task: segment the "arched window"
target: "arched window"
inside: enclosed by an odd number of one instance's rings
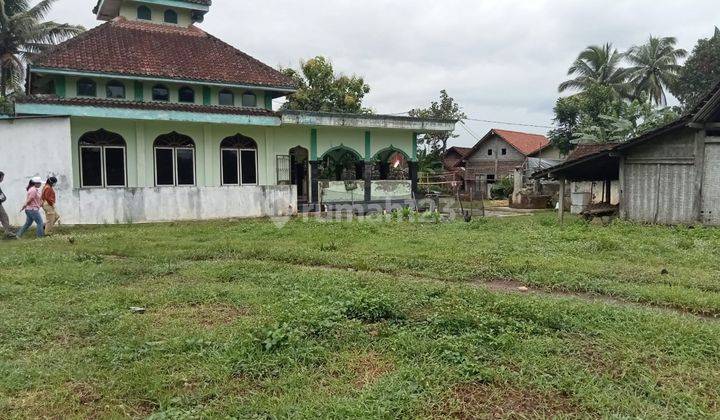
[[[170,93],[168,87],[164,85],[159,84],[152,87],[152,100],[157,101],[164,101],[166,102],[170,100]]]
[[[184,86],[180,88],[178,92],[179,102],[188,103],[194,103],[195,101],[195,94],[194,90],[190,87],[186,86]]]
[[[231,91],[227,89],[224,89],[219,92],[219,104],[221,105],[230,106],[234,106],[234,95]]]
[[[237,133],[236,135],[225,138],[221,143],[221,166],[223,185],[258,185],[257,162],[257,144],[253,139]]]
[[[195,144],[191,137],[175,132],[158,136],[154,143],[155,161],[155,177],[157,186],[190,186],[195,185]]]
[[[178,14],[173,10],[169,9],[164,12],[164,22],[167,23],[177,24],[178,22]]]
[[[142,5],[137,8],[137,18],[141,20],[152,20],[152,13],[149,7]]]
[[[96,97],[97,95],[97,87],[96,82],[91,79],[83,78],[77,81],[77,96]]]
[[[79,138],[80,155],[81,187],[126,187],[126,142],[119,134],[100,129],[100,130],[86,133]]]
[[[245,92],[242,97],[242,106],[245,107],[256,107],[257,105],[257,98],[255,94],[251,92]]]
[[[123,99],[126,97],[125,86],[123,83],[115,80],[110,80],[106,85],[106,97],[114,99]]]

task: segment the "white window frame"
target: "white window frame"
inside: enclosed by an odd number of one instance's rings
[[[111,146],[89,145],[81,145],[80,148],[79,162],[80,170],[80,184],[82,189],[103,188],[127,188],[127,146]],[[106,174],[107,170],[105,151],[106,148],[117,149],[123,149],[124,175],[124,185],[120,186],[107,186]],[[101,164],[100,168],[101,174],[101,185],[97,186],[86,186],[84,183],[82,157],[83,149],[100,149]]]
[[[196,148],[192,147],[182,147],[160,146],[156,146],[153,151],[154,159],[155,187],[193,187],[197,186]],[[178,178],[177,154],[178,150],[192,150],[193,166],[193,184],[186,184],[178,185]],[[158,179],[157,150],[170,150],[172,153],[172,166],[173,184],[159,184]]]
[[[259,154],[257,149],[249,148],[221,148],[220,159],[221,176],[222,186],[255,186],[259,185]],[[238,182],[237,184],[231,183],[225,183],[224,176],[223,151],[225,151],[232,151],[237,152],[237,176]],[[242,152],[249,151],[254,152],[255,158],[255,175],[256,183],[245,183],[242,176]]]
[[[104,188],[127,188],[127,151],[125,146],[102,146],[102,148],[103,184]],[[121,149],[123,152],[123,167],[124,171],[123,175],[123,185],[120,186],[116,185],[107,185],[106,172],[107,174],[106,153],[105,153],[106,149]]]
[[[180,187],[193,187],[197,186],[196,155],[196,151],[195,147],[175,147],[173,152],[174,160],[174,166],[175,186]],[[180,150],[192,150],[192,160],[193,180],[193,184],[187,184],[179,185],[178,182],[177,152],[177,151]]]
[[[238,168],[240,176],[240,181],[242,186],[257,186],[259,183],[259,166],[258,153],[257,149],[238,149],[240,158],[238,162]],[[255,177],[256,183],[246,183],[242,177],[242,151],[253,151],[255,158]]]
[[[242,185],[242,182],[240,170],[241,167],[240,162],[241,162],[240,149],[234,148],[221,148],[220,158],[221,160],[220,164],[221,172],[221,181],[223,186],[235,186]],[[227,151],[231,151],[237,153],[237,162],[236,171],[238,182],[238,184],[230,183],[226,183],[224,177],[224,156],[223,152]]]

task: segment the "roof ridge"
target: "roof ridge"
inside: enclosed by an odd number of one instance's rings
[[[495,128],[491,129],[494,131],[498,131],[514,133],[522,134],[527,135],[535,136],[539,136],[547,138],[546,135],[542,134],[530,133],[521,131],[502,129]]]
[[[153,32],[174,33],[195,36],[199,36],[208,35],[205,31],[193,24],[188,27],[184,27],[152,22],[129,20],[121,16],[119,16],[108,22],[116,26],[126,29]]]

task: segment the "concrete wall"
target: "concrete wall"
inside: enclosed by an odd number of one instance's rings
[[[525,156],[500,137],[495,136],[485,141],[475,153],[467,157],[467,172],[472,180],[478,175],[495,175],[497,181],[513,174],[516,167],[521,166],[525,160]],[[506,149],[506,154],[502,155],[502,149]],[[488,150],[492,150],[492,155],[488,155]]]
[[[8,197],[6,206],[14,224],[24,222],[24,215],[17,213],[22,204],[28,179],[34,176],[48,177],[52,175],[58,177],[58,208],[66,224],[120,223],[264,216],[296,212],[296,187],[277,186],[276,155],[287,155],[291,148],[298,146],[311,150],[311,128],[298,126],[270,127],[154,121],[126,120],[106,118],[59,117],[0,120],[0,169],[7,174],[2,187]],[[80,188],[79,139],[83,134],[103,128],[121,135],[126,142],[127,188]],[[155,176],[153,142],[158,136],[174,131],[190,136],[195,141],[196,187],[155,187]],[[220,141],[238,133],[253,138],[258,146],[258,186],[221,186]],[[366,156],[366,130],[357,128],[340,128],[322,127],[317,129],[317,151],[320,156],[334,147],[343,146],[353,149],[362,157]],[[412,157],[413,137],[411,130],[371,129],[370,157],[389,147],[395,147]],[[372,197],[400,194],[396,190],[388,191],[377,184]]]
[[[14,225],[25,221],[25,216],[19,212],[24,202],[27,184],[30,178],[40,176],[43,180],[51,176],[57,177],[59,181],[56,189],[60,198],[60,205],[70,204],[67,197],[74,187],[71,153],[70,119],[66,117],[36,118],[13,120],[0,120],[0,171],[5,172],[5,180],[0,186],[8,198],[4,206]]]
[[[34,176],[46,177],[55,176],[60,180],[57,187],[59,211],[65,224],[89,224],[143,222],[285,215],[294,213],[297,199],[294,186],[263,186],[219,187],[219,163],[210,158],[212,168],[218,168],[218,175],[205,175],[205,156],[202,151],[196,155],[198,179],[209,179],[218,185],[191,187],[171,187],[155,188],[148,178],[147,163],[152,164],[152,153],[146,153],[147,145],[142,142],[139,148],[135,137],[136,125],[119,122],[107,127],[123,134],[128,144],[128,163],[131,156],[144,155],[141,159],[134,158],[134,162],[142,161],[143,165],[128,165],[129,188],[79,188],[79,177],[77,173],[77,136],[75,132],[82,127],[95,126],[97,121],[88,120],[76,121],[65,117],[0,120],[0,170],[7,174],[1,187],[9,199],[4,205],[15,225],[24,223],[24,215],[18,212],[23,203],[27,181]],[[220,136],[231,133],[228,127],[214,127]],[[201,127],[183,127],[187,130],[203,132]],[[160,128],[157,124],[148,129],[152,133]],[[258,132],[262,135],[265,129],[250,127]],[[219,139],[217,157],[219,161]]]
[[[344,181],[331,181],[326,183],[320,190],[321,199],[322,203],[335,203],[358,202],[364,201],[364,193],[365,181],[352,181],[357,187],[348,191]],[[371,182],[371,200],[375,201],[398,200],[408,200],[412,199],[411,181],[407,180],[377,180]]]
[[[555,146],[550,146],[532,155],[533,157],[551,160],[564,160],[567,156],[561,153],[560,149]]]
[[[100,189],[75,189],[59,203],[58,208],[65,224],[103,224],[218,219],[275,216],[287,216],[296,214],[296,190],[294,186],[246,186],[242,187],[179,187]]]
[[[188,27],[192,24],[191,11],[187,9],[168,7],[144,3],[144,4],[145,6],[149,7],[152,13],[152,22],[158,24],[166,24],[174,26],[181,26]],[[139,3],[130,1],[125,1],[120,8],[120,16],[122,16],[129,20],[137,20],[137,8],[143,3]],[[164,12],[169,9],[174,10],[178,15],[178,21],[177,25],[173,24],[164,23]]]

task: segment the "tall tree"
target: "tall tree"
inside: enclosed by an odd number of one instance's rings
[[[610,42],[602,46],[590,46],[581,52],[568,71],[568,75],[575,77],[564,82],[559,85],[559,91],[564,92],[569,90],[573,90],[582,92],[594,85],[609,86],[620,97],[624,97],[628,95],[627,75],[627,71],[620,66],[624,56],[615,49]]]
[[[669,87],[672,93],[683,105],[684,109],[691,109],[720,79],[720,30],[716,27],[713,37],[699,40],[685,63],[680,70],[677,82]]]
[[[363,78],[356,76],[336,75],[332,63],[324,57],[319,56],[300,63],[300,70],[285,68],[280,70],[294,80],[298,88],[297,92],[291,95],[283,106],[284,109],[346,113],[372,113],[369,109],[363,108],[362,103],[364,96],[370,92],[370,88]]]
[[[431,102],[430,108],[423,108],[413,109],[408,112],[411,117],[446,120],[457,120],[461,122],[468,117],[462,111],[460,106],[453,98],[449,96],[446,90],[440,91],[440,100]],[[426,134],[419,139],[421,145],[424,145],[441,155],[446,152],[449,139],[458,137],[459,136],[451,132],[432,132]]]
[[[549,140],[564,153],[568,153],[574,146],[583,128],[596,126],[602,129],[609,129],[609,122],[601,116],[615,114],[622,100],[617,97],[616,93],[611,87],[598,84],[592,84],[579,94],[558,99],[554,108],[553,129],[547,133]]]
[[[628,70],[630,81],[635,97],[644,96],[654,103],[663,106],[667,104],[666,89],[675,84],[681,67],[677,62],[688,55],[684,49],[676,49],[677,39],[673,37],[656,38],[651,35],[646,44],[632,47],[626,55],[627,59],[632,65]]]
[[[0,98],[6,98],[11,92],[17,92],[21,90],[25,64],[32,62],[33,57],[44,51],[49,47],[77,34],[83,31],[82,27],[48,21],[44,21],[47,14],[56,0],[41,0],[31,8],[28,0],[0,0]]]

